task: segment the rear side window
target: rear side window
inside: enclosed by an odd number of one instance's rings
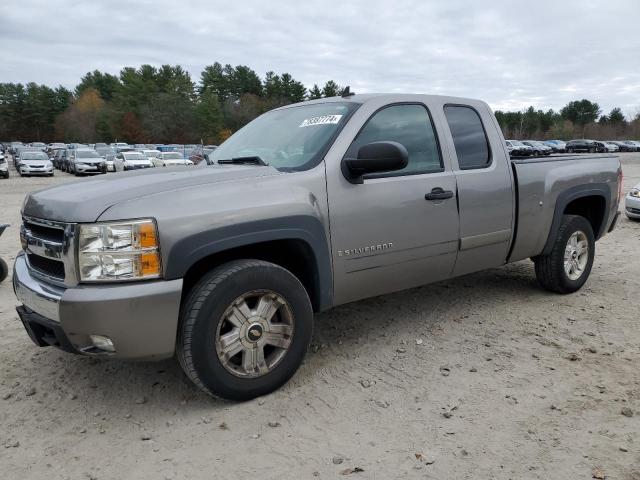
[[[355,158],[360,147],[371,142],[384,141],[394,141],[403,145],[409,153],[408,165],[402,170],[385,174],[367,175],[368,178],[426,173],[430,173],[443,170],[436,134],[428,111],[424,106],[416,104],[399,104],[386,107],[380,110],[371,117],[359,133],[349,148],[347,155]]]
[[[464,106],[445,106],[444,111],[453,139],[460,169],[475,169],[488,167],[491,163],[491,158],[488,140],[480,118],[478,114],[474,109]]]

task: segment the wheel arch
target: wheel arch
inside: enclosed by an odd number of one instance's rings
[[[184,278],[183,297],[202,275],[219,265],[236,259],[255,259],[267,261],[281,266],[292,272],[303,284],[308,293],[315,311],[321,311],[331,307],[332,303],[333,285],[330,253],[324,228],[319,219],[308,216],[297,216],[284,218],[250,222],[198,233],[185,238],[175,244],[168,253],[165,271],[165,278]]]
[[[553,247],[554,242],[561,224],[562,216],[567,214],[584,216],[590,222],[596,241],[603,236],[606,226],[606,216],[610,209],[611,195],[611,189],[609,185],[605,183],[594,183],[592,184],[575,186],[561,193],[557,198],[552,222],[550,231],[542,254],[549,254]]]

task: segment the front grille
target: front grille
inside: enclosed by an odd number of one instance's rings
[[[639,214],[640,216],[640,209],[637,208],[627,207],[627,211],[634,214]]]
[[[63,281],[65,278],[64,262],[53,260],[30,253],[28,253],[27,258],[29,265],[36,271],[49,277],[53,277]]]
[[[46,281],[63,286],[73,286],[77,284],[77,276],[75,262],[75,241],[77,225],[24,216],[20,234],[23,248],[25,250],[28,267],[35,276],[40,276]]]
[[[25,220],[24,223],[25,228],[31,231],[35,237],[54,242],[63,243],[64,239],[64,230],[59,228],[55,228],[35,223]]]

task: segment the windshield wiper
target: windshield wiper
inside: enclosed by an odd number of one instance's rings
[[[248,164],[264,166],[270,165],[267,163],[258,156],[247,156],[245,157],[236,157],[229,159],[225,159],[217,160],[217,164]]]

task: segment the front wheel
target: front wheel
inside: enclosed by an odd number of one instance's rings
[[[8,274],[8,266],[6,262],[2,259],[0,259],[0,282],[4,281],[7,278]]]
[[[219,266],[204,276],[191,290],[181,308],[180,323],[177,345],[177,358],[186,375],[201,389],[209,394],[232,400],[248,400],[271,392],[287,382],[301,365],[311,339],[313,324],[313,310],[305,288],[293,274],[278,265],[258,260],[238,260]]]
[[[580,289],[588,279],[593,263],[595,252],[595,238],[590,222],[581,216],[571,215],[564,215],[550,254],[540,256],[533,258],[537,280],[545,289],[559,293],[572,293]]]

